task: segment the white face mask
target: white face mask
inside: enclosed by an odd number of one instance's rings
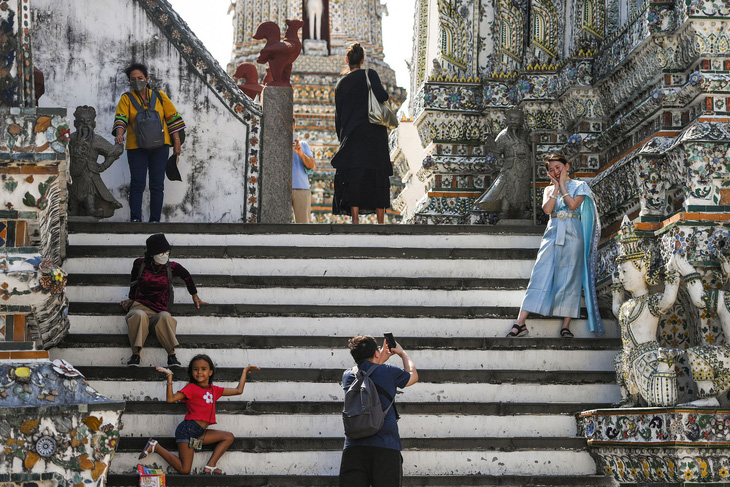
[[[167,264],[169,258],[169,254],[167,253],[160,253],[162,254],[157,254],[153,256],[153,259],[155,263],[159,265],[163,265]]]

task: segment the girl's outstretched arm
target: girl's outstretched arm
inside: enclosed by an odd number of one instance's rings
[[[166,374],[166,402],[171,403],[179,401],[185,399],[186,396],[181,392],[173,393],[173,385],[172,380],[173,374],[171,370],[166,368],[160,367],[156,367],[156,370],[165,374]]]
[[[244,389],[248,373],[255,370],[260,370],[260,368],[256,366],[248,365],[243,371],[237,388],[224,388],[222,395],[225,396],[241,395]]]

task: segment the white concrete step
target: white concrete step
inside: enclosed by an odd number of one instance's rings
[[[403,458],[404,475],[572,475],[593,475],[595,471],[595,463],[587,452],[570,450],[548,451],[444,451],[414,450],[404,453]],[[342,451],[308,452],[255,453],[228,451],[217,464],[227,471],[248,475],[338,475]],[[158,455],[151,455],[141,462],[137,458],[137,453],[123,453],[116,454],[111,470],[114,473],[124,473],[135,469],[138,463],[149,465],[153,463],[165,463]],[[206,452],[194,456],[194,467],[201,470],[210,455]]]
[[[212,304],[326,305],[339,305],[360,306],[367,305],[390,306],[484,306],[519,307],[524,297],[524,290],[460,290],[358,289],[354,290],[338,288],[248,288],[244,289],[216,287],[212,288],[198,287],[198,294],[201,299]],[[70,286],[65,290],[70,301],[93,303],[115,303],[127,298],[129,287],[107,286]],[[189,294],[182,290],[175,293],[175,303],[188,303],[192,300]]]
[[[529,279],[535,259],[526,260],[446,259],[298,259],[190,258],[172,258],[194,275],[302,276],[376,277],[389,276],[415,278],[438,277],[463,278],[498,278]],[[125,257],[93,258],[80,258],[76,257],[65,260],[63,267],[69,274],[97,274],[102,270],[110,274],[130,274],[133,259]]]
[[[423,372],[421,382],[397,396],[406,411],[398,425],[406,445],[404,471],[407,476],[461,475],[588,476],[595,473],[595,464],[576,437],[575,404],[605,404],[619,401],[618,386],[609,382],[616,351],[607,343],[586,341],[576,344],[545,340],[523,346],[491,340],[488,345],[457,339],[504,337],[513,321],[507,317],[521,304],[525,291],[512,289],[529,277],[541,238],[534,230],[509,234],[490,227],[482,234],[470,228],[455,231],[389,228],[297,228],[229,227],[161,226],[173,247],[173,258],[196,276],[270,276],[272,280],[237,280],[235,289],[218,277],[206,279],[198,294],[212,305],[196,314],[183,287],[176,293],[178,332],[184,347],[177,354],[185,366],[195,353],[208,353],[221,368],[216,384],[234,388],[237,368],[253,363],[266,369],[247,383],[243,396],[221,398],[215,428],[233,432],[238,442],[218,463],[231,474],[337,476],[341,454],[342,423],[338,412],[343,400],[339,371],[353,366],[344,342],[352,335],[390,331],[415,347],[408,353]],[[130,352],[125,340],[127,326],[114,304],[129,292],[122,277],[129,275],[133,257],[142,253],[149,228],[130,225],[97,233],[98,226],[79,226],[89,233],[70,233],[71,253],[63,267],[72,275],[90,274],[71,281],[68,291],[72,303],[71,334],[63,347],[51,350],[51,358],[64,358],[85,371],[92,387],[112,398],[136,401],[125,416],[122,443],[111,468],[112,473],[128,473],[136,469],[138,451],[148,435],[169,442],[183,409],[164,403],[165,385],[150,367],[166,364],[165,352],[155,345],[144,349],[140,369],[124,368]],[[441,287],[442,281],[432,281],[413,290],[383,279],[367,281],[357,290],[344,280],[387,277],[419,279],[498,279],[502,282],[473,281]],[[537,317],[528,321],[532,338],[557,338],[561,320]],[[404,317],[324,317],[340,309],[378,316],[397,314]],[[577,337],[593,338],[584,320],[574,320],[571,328]],[[277,277],[325,277],[298,287],[299,280],[276,282]],[[195,456],[195,466],[200,470],[210,454],[207,450]],[[165,465],[160,456],[152,455],[141,463]],[[606,338],[617,338],[616,326],[608,321]],[[419,309],[434,308],[430,315],[446,318],[422,318]],[[99,274],[115,276],[108,286]],[[175,391],[187,384],[184,380],[175,380]],[[470,315],[505,317],[473,319]],[[334,283],[329,277],[347,278]],[[496,403],[513,403],[508,409]]]
[[[569,415],[528,415],[510,416],[454,415],[424,415],[410,414],[402,415],[398,424],[401,438],[430,438],[475,437],[507,438],[524,437],[575,437],[577,432],[575,419]],[[262,415],[224,414],[216,412],[217,424],[212,428],[231,432],[237,437],[247,438],[251,437],[314,438],[343,437],[342,415],[307,414],[285,415],[278,414]],[[125,426],[123,435],[135,437],[156,436],[162,437],[170,436],[185,414],[135,414],[125,413],[124,418]]]
[[[533,351],[500,349],[496,350],[413,350],[407,352],[417,366],[430,369],[459,370],[528,370],[551,371],[614,371],[613,361],[616,354],[615,350],[568,350],[560,349]],[[262,368],[284,368],[347,369],[354,365],[349,352],[344,347],[340,349],[285,348],[267,349],[213,349],[199,348],[193,349],[177,348],[176,355],[185,366],[194,355],[203,353],[213,357],[217,367],[242,367],[248,364],[256,365]],[[117,366],[126,364],[131,350],[126,347],[94,347],[95,353],[89,354],[89,347],[56,348],[51,351],[51,359],[62,358],[77,366]],[[161,364],[165,361],[165,351],[155,348],[143,349],[142,366]],[[396,365],[401,366],[401,362],[397,356],[389,360]]]
[[[391,331],[399,337],[502,337],[508,334],[514,319],[502,319],[392,318],[358,317],[301,317],[297,316],[275,317],[231,317],[206,315],[204,306],[200,316],[176,316],[178,335],[202,334],[212,330],[221,335],[259,335],[264,333],[270,336],[334,336],[351,337],[366,332],[375,336],[382,336],[383,332]],[[128,328],[122,316],[96,315],[70,315],[70,334],[103,334],[126,335]],[[532,338],[558,337],[562,319],[537,318],[526,321]],[[595,338],[594,334],[588,329],[586,320],[576,319],[571,322],[571,330],[577,338]],[[604,320],[606,331],[605,338],[615,338],[619,337],[616,322]]]
[[[581,403],[590,402],[598,404],[617,403],[620,399],[619,388],[614,384],[539,384],[525,383],[481,384],[440,384],[420,382],[416,386],[408,387],[398,399],[410,402],[481,403],[497,402],[516,403]],[[251,382],[246,384],[243,396],[223,397],[220,401],[236,400],[269,401],[331,402],[342,403],[344,394],[339,383],[273,382]],[[161,378],[159,381],[127,381],[89,380],[90,385],[99,392],[114,399],[139,401],[164,398],[164,384]],[[234,382],[218,382],[222,387],[236,387]],[[176,382],[175,389],[178,390],[186,384]]]
[[[508,248],[538,248],[542,237],[538,235],[490,235],[470,234],[424,235],[397,235],[343,234],[320,235],[312,234],[200,234],[177,233],[166,235],[173,248],[187,246],[271,246],[294,247],[362,247],[399,248],[472,248],[485,249]],[[71,233],[69,237],[69,244],[73,246],[129,246],[144,249],[148,234],[105,234]]]

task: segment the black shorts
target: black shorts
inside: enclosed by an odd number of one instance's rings
[[[402,459],[401,452],[397,450],[379,447],[363,446],[353,446],[343,451],[340,469],[339,482],[339,487],[400,487],[402,479]]]
[[[184,420],[177,426],[175,434],[176,443],[187,443],[190,438],[197,438],[204,434],[206,430],[195,421],[193,420]]]

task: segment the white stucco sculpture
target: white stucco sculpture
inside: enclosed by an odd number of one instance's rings
[[[706,345],[694,347],[687,350],[692,377],[697,386],[697,399],[687,404],[694,406],[719,406],[718,396],[730,390],[730,346],[726,343],[721,345]],[[677,267],[684,279],[692,302],[697,308],[706,310],[712,315],[716,315],[719,320],[726,338],[730,337],[730,295],[727,291],[716,289],[705,290],[700,275],[690,263],[682,257],[677,257]],[[725,255],[717,254],[726,277],[730,272],[730,263]]]
[[[621,407],[635,407],[641,405],[643,399],[648,406],[671,406],[677,403],[677,387],[675,365],[679,350],[660,347],[657,338],[657,329],[661,316],[669,311],[676,301],[679,284],[674,258],[670,259],[666,269],[665,288],[663,293],[650,293],[648,284],[654,284],[658,275],[649,271],[651,253],[639,247],[639,240],[634,231],[634,224],[624,216],[620,238],[620,253],[617,259],[618,278],[614,277],[613,292],[613,312],[619,321],[623,349],[617,356],[615,362],[618,383],[622,394]],[[625,300],[625,290],[632,296]]]
[[[309,35],[310,39],[320,40],[322,36],[321,24],[324,11],[324,7],[323,0],[306,0],[306,10],[309,21]]]

